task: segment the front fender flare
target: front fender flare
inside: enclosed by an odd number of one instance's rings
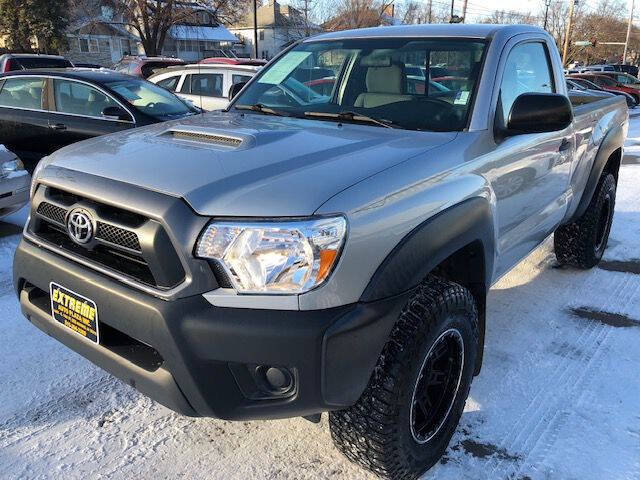
[[[378,268],[361,296],[361,301],[368,302],[397,295],[415,287],[440,263],[462,248],[476,241],[480,241],[483,250],[485,271],[481,273],[487,291],[492,280],[495,251],[494,221],[489,201],[483,197],[473,197],[446,209],[417,226],[399,242]]]

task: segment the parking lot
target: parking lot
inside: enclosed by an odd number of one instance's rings
[[[489,296],[486,358],[482,373],[474,382],[462,421],[442,462],[423,478],[454,479],[635,479],[640,478],[640,375],[640,202],[640,121],[633,119],[618,191],[616,212],[608,248],[600,267],[587,272],[557,268],[549,239],[492,288]],[[299,478],[357,479],[370,477],[341,457],[332,447],[326,416],[318,426],[301,419],[239,423],[182,417],[149,400],[36,329],[22,317],[11,283],[11,260],[26,214],[24,209],[0,224],[0,317],[2,321],[0,377],[0,478],[192,478],[196,479]]]

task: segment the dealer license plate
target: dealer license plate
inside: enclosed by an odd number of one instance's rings
[[[99,343],[98,316],[97,308],[95,302],[62,286],[52,282],[50,285],[50,291],[52,315],[55,320],[61,323],[75,332],[93,342]]]

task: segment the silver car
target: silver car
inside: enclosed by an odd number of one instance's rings
[[[18,210],[28,203],[29,199],[29,188],[31,179],[29,173],[25,170],[23,165],[16,155],[9,151],[2,145],[0,145],[0,218]]]

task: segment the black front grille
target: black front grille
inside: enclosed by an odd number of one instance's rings
[[[96,238],[128,249],[140,252],[141,249],[138,237],[134,232],[103,222],[97,222],[97,227]],[[65,225],[65,221],[68,210],[48,202],[43,202],[38,206],[37,213],[49,220],[61,225]]]
[[[44,217],[62,225],[64,225],[67,212],[67,210],[65,209],[47,202],[42,202],[38,207],[37,212]]]
[[[185,279],[185,272],[177,252],[161,224],[145,216],[86,198],[53,187],[41,186],[36,191],[32,202],[37,214],[33,215],[29,228],[30,233],[75,256],[91,261],[146,285],[165,289],[175,287]],[[66,218],[69,212],[76,208],[81,208],[94,218],[96,225],[95,238],[86,245],[78,245],[69,237],[66,227]]]
[[[43,224],[38,230],[38,236],[43,239],[77,256],[94,262],[119,272],[145,284],[155,286],[156,283],[149,267],[143,257],[136,255],[129,255],[99,244],[91,250],[77,244],[71,240],[65,230],[52,224]]]
[[[97,229],[96,238],[103,240],[107,242],[127,248],[131,250],[141,251],[141,249],[138,237],[134,232],[120,228],[116,226],[101,222],[97,222]]]

